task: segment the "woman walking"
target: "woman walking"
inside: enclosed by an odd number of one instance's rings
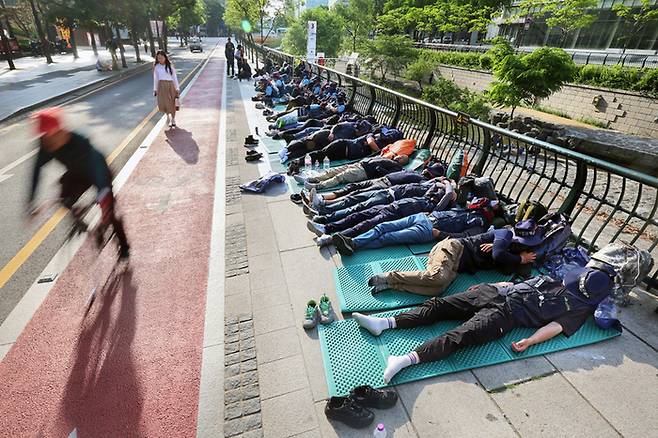
[[[163,50],[157,51],[153,75],[154,81],[154,94],[157,98],[158,107],[159,111],[164,112],[167,116],[167,125],[171,127],[176,127],[175,117],[176,111],[176,101],[180,93],[179,85],[175,68],[171,63],[167,55]]]

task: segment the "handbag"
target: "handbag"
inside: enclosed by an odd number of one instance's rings
[[[178,112],[180,109],[180,101],[179,97],[176,97],[175,100],[175,108]]]

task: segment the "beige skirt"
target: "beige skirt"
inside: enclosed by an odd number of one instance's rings
[[[157,102],[159,111],[168,114],[175,114],[175,108],[176,90],[172,81],[158,80],[157,95]]]

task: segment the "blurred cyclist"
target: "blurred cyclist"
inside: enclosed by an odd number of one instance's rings
[[[88,139],[79,134],[66,130],[62,125],[61,109],[54,107],[37,112],[34,116],[40,138],[40,145],[34,169],[28,206],[28,210],[32,215],[36,212],[33,203],[39,181],[41,167],[54,158],[66,167],[66,171],[60,179],[61,189],[60,202],[70,210],[80,197],[93,185],[97,190],[96,200],[102,211],[101,226],[106,227],[111,224],[119,241],[121,258],[128,258],[130,249],[121,219],[117,217],[114,208],[114,198],[112,190],[112,174],[102,154],[91,145]]]

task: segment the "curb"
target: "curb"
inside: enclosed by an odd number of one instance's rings
[[[20,108],[13,113],[1,119],[0,120],[0,124],[7,122],[24,114],[66,97],[66,96],[82,92],[92,91],[103,86],[118,82],[148,70],[152,67],[152,63],[148,62],[144,62],[143,64],[128,70],[119,73],[110,77],[99,79],[52,97],[40,101],[25,107]]]

